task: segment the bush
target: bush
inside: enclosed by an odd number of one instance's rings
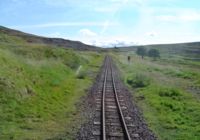
[[[180,98],[178,98],[182,95],[181,94],[179,90],[166,88],[165,89],[161,89],[159,92],[159,96],[162,97],[169,97],[176,100],[180,100]]]
[[[154,58],[154,61],[155,59],[160,57],[160,52],[156,49],[150,49],[148,52],[148,56]]]
[[[80,64],[81,63],[75,60],[67,60],[66,62],[65,60],[65,65],[69,67],[74,70],[78,68]]]
[[[45,57],[49,58],[53,57],[57,57],[56,56],[54,53],[53,49],[49,48],[45,50],[44,53]]]
[[[134,88],[140,88],[148,86],[150,83],[150,79],[146,77],[146,76],[141,74],[137,74],[137,75],[130,77],[127,78],[127,83]]]
[[[81,62],[82,64],[85,63],[85,59],[81,59],[79,56],[72,52],[67,52],[62,58],[64,62],[64,64],[74,70],[75,70],[80,66]]]
[[[175,102],[170,100],[165,100],[163,101],[159,104],[166,108],[170,109],[171,111],[176,112],[183,110],[183,108],[182,104],[179,104],[176,100]]]
[[[141,56],[142,58],[143,59],[147,52],[146,53],[146,48],[142,46],[141,46],[137,48],[136,53],[137,54]]]
[[[179,77],[185,79],[191,79],[195,77],[197,75],[195,73],[191,72],[184,71],[174,70],[166,70],[164,73],[171,76]]]

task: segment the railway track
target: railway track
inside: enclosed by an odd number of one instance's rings
[[[136,134],[133,134],[129,129],[134,127],[134,125],[130,122],[131,118],[131,117],[128,116],[126,102],[123,95],[120,90],[119,86],[118,77],[117,73],[112,61],[111,57],[107,56],[105,57],[104,64],[103,71],[102,71],[100,83],[99,83],[96,101],[96,116],[94,120],[93,137],[93,139],[110,140],[130,140],[134,137],[140,137]]]
[[[78,140],[155,140],[157,139],[155,135],[149,129],[136,105],[134,103],[130,92],[123,83],[119,77],[119,73],[115,64],[110,56],[106,56],[102,67],[100,72],[97,77],[95,82],[85,102],[87,106],[85,106],[86,110],[85,114],[88,119],[88,122],[84,124],[81,128],[79,133],[77,137]]]

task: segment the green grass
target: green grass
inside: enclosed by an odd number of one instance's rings
[[[122,73],[122,78],[129,88],[133,91],[133,95],[138,105],[142,111],[145,118],[149,126],[158,137],[161,140],[190,140],[188,139],[196,140],[200,139],[200,82],[199,84],[200,79],[199,62],[185,61],[182,64],[178,59],[165,57],[157,61],[153,61],[148,58],[142,59],[134,54],[135,53],[117,53],[113,54],[115,60],[118,64]],[[127,61],[127,56],[131,54],[132,60],[130,64]]]
[[[66,139],[73,139],[74,134],[75,134],[83,121],[81,121],[80,111],[81,107],[77,107],[77,104],[80,104],[81,98],[86,95],[86,91],[91,85],[102,63],[103,55],[100,55],[94,52],[81,52],[59,48],[50,47],[43,44],[29,44],[14,36],[8,36],[4,34],[0,34],[0,80],[0,139],[6,140],[9,139],[19,140],[32,139],[44,139],[62,136],[62,135],[66,135]],[[77,78],[80,73],[84,73],[84,78]],[[77,71],[81,65],[80,72]]]

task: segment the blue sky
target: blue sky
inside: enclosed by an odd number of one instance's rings
[[[49,37],[58,37],[75,40],[79,40],[89,44],[93,44],[101,46],[104,46],[112,44],[124,44],[128,45],[135,44],[147,44],[168,43],[185,42],[200,41],[200,0],[0,0],[0,25],[20,30],[26,32]]]

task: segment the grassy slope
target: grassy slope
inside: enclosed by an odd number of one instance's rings
[[[170,44],[166,44],[150,45],[144,45],[144,47],[148,50],[152,48],[158,49],[165,57],[177,57],[177,56],[183,60],[200,60],[200,42],[195,42],[191,43],[186,43]],[[134,46],[130,47],[120,47],[116,49],[111,49],[117,51],[127,51],[125,52],[132,51],[136,51],[136,50],[138,46]]]
[[[93,52],[77,52],[60,48],[54,48],[46,46],[43,44],[29,44],[22,39],[15,36],[9,36],[3,33],[0,33],[0,107],[0,139],[21,139],[19,140],[28,139],[45,139],[55,137],[55,136],[65,134],[67,139],[71,139],[76,131],[80,123],[76,120],[81,120],[79,110],[76,106],[80,101],[80,98],[85,95],[85,90],[89,88],[102,62],[102,56]],[[80,65],[82,66],[79,73],[76,72]]]
[[[127,55],[130,55],[130,51],[129,53],[121,53],[115,54],[115,57],[121,70],[124,75],[124,80],[127,85],[133,90],[133,94],[138,105],[142,109],[144,116],[148,123],[150,127],[156,134],[161,140],[175,140],[179,139],[184,140],[192,139],[195,140],[200,139],[200,76],[200,63],[192,61],[182,61],[179,56],[171,58],[163,58],[162,60],[154,61],[147,58],[143,60],[134,54],[131,54],[132,60],[130,64],[127,63]],[[129,84],[127,83],[127,79],[129,79]],[[143,83],[143,86],[140,84]],[[132,80],[130,83],[130,79]]]
[[[167,56],[168,57],[173,55],[175,56],[179,55],[179,58],[181,55],[182,59],[186,59],[199,60],[200,58],[200,44],[199,42],[195,42],[193,43],[186,43],[174,44],[158,45],[150,45],[145,47],[150,48],[155,48],[159,50],[161,50],[159,51],[163,53],[162,54]]]
[[[30,44],[36,43],[39,44],[45,44],[51,46],[61,47],[70,48],[76,50],[85,50],[91,51],[91,50],[95,51],[99,51],[103,50],[99,48],[94,46],[87,45],[81,42],[77,41],[65,40],[66,39],[56,38],[50,38],[34,35],[30,34],[15,30],[0,26],[0,31],[1,35],[3,33],[10,37],[14,36],[16,37],[17,35],[18,40],[21,39],[24,41],[22,42],[28,42]],[[9,38],[9,41],[13,40],[11,39],[13,38]],[[1,37],[3,37],[2,35]]]

